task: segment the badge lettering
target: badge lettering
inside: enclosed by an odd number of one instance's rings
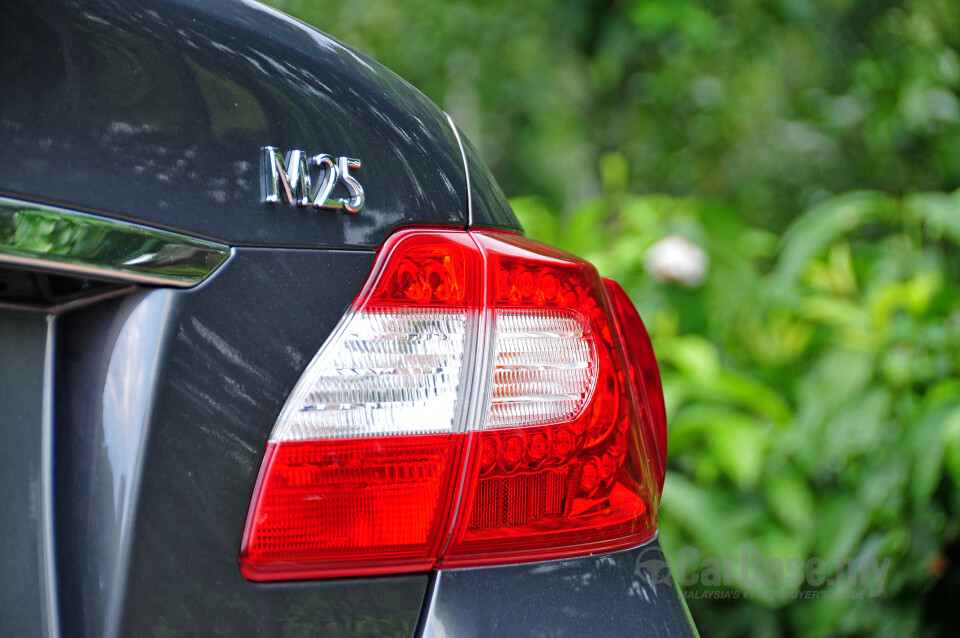
[[[341,210],[350,213],[357,213],[363,208],[365,201],[364,189],[351,171],[361,169],[361,160],[345,157],[336,157],[323,153],[311,157],[300,150],[292,150],[284,157],[276,147],[266,146],[261,148],[261,199],[266,204],[295,204],[299,207],[311,206],[316,209]],[[347,197],[333,197],[337,184],[343,186],[348,193]],[[317,184],[314,190],[311,169],[319,169]]]

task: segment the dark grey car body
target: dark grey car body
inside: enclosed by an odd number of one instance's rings
[[[692,624],[655,541],[634,550],[572,560],[383,577],[260,584],[243,579],[237,561],[244,521],[268,435],[290,390],[356,295],[372,266],[375,248],[400,225],[520,228],[505,199],[469,143],[462,147],[445,114],[405,82],[359,53],[277,12],[245,2],[4,2],[0,6],[0,196],[211,239],[233,248],[231,256],[204,284],[190,288],[114,285],[106,278],[36,273],[0,261],[0,596],[0,636],[380,636],[581,636],[692,635]],[[354,215],[260,202],[258,152],[265,145],[361,158],[366,207]]]

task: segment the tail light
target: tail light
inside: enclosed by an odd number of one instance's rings
[[[394,234],[382,247],[369,280],[351,308],[299,380],[279,416],[267,446],[244,531],[240,560],[242,573],[251,580],[275,580],[421,571],[435,567],[492,564],[581,555],[633,546],[653,535],[665,460],[665,422],[659,376],[648,337],[632,304],[617,284],[600,279],[592,265],[563,252],[512,234],[486,231],[406,230]]]

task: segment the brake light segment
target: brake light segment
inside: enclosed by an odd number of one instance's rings
[[[281,580],[429,570],[434,563],[444,493],[452,490],[461,437],[452,434],[383,437],[372,444],[369,438],[335,439],[268,443],[254,506],[248,518],[241,561],[242,575],[251,580]]]
[[[254,581],[420,571],[436,566],[488,564],[578,555],[636,545],[653,534],[660,477],[651,477],[655,432],[641,421],[654,412],[640,384],[650,375],[622,351],[623,334],[637,332],[629,317],[616,320],[607,299],[611,294],[590,264],[557,250],[509,233],[405,229],[392,236],[382,248],[369,281],[337,329],[305,371],[280,414],[268,444],[245,527],[240,560],[243,574]]]

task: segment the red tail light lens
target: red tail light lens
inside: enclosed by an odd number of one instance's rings
[[[660,425],[664,409],[651,348],[634,309],[616,284],[601,281],[592,265],[553,248],[508,233],[410,230],[397,233],[381,249],[370,280],[347,315],[308,367],[288,399],[271,436],[247,520],[240,558],[243,575],[256,581],[428,570],[432,567],[514,562],[585,554],[637,545],[653,533],[662,475]]]
[[[449,435],[385,436],[373,446],[368,439],[336,439],[300,442],[270,442],[264,459],[262,484],[255,498],[256,505],[241,562],[245,577],[255,580],[320,577],[426,570],[433,565],[439,535],[444,491],[452,490],[459,438]]]
[[[607,296],[614,311],[615,322],[628,364],[632,384],[635,389],[634,395],[650,444],[648,451],[652,453],[649,466],[658,484],[658,492],[662,490],[666,470],[667,448],[667,434],[666,413],[660,374],[650,339],[638,312],[621,286],[613,280],[604,279]]]

